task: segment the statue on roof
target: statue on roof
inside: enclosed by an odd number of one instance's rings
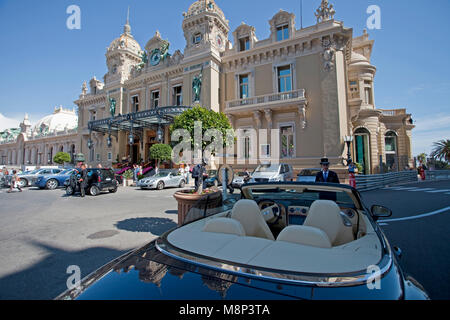
[[[326,21],[334,18],[335,13],[336,13],[332,4],[329,4],[328,0],[322,0],[320,7],[316,11],[315,15],[317,19],[317,23],[324,21]]]

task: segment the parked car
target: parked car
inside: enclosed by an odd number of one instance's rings
[[[318,173],[322,170],[319,168],[312,168],[308,169],[304,169],[298,174],[297,179],[298,182],[315,182],[317,173]]]
[[[294,178],[292,165],[287,164],[260,164],[255,170],[252,174],[249,182],[253,183],[257,183],[276,182],[290,181]]]
[[[187,214],[183,225],[169,231],[141,248],[121,256],[85,278],[80,285],[61,294],[57,299],[100,300],[104,299],[119,300],[173,300],[240,299],[275,300],[279,299],[338,300],[422,300],[430,299],[423,287],[415,280],[404,273],[398,263],[400,250],[390,244],[377,223],[377,219],[389,217],[392,212],[387,208],[375,205],[369,210],[363,202],[360,194],[356,189],[345,185],[290,182],[244,184],[240,198],[212,199],[206,194]],[[322,200],[320,195],[323,191],[336,193],[337,202]]]
[[[40,176],[51,175],[57,174],[64,170],[62,169],[36,169],[38,170],[29,171],[18,174],[19,179],[20,177],[19,185],[21,188],[28,187],[35,185],[35,184],[37,180]],[[11,180],[9,178],[8,187],[9,185]]]
[[[57,174],[39,176],[35,182],[35,186],[41,188],[39,189],[44,189],[53,190],[59,187],[64,187],[65,182],[70,176],[74,171],[76,169],[66,169]]]
[[[159,173],[148,178],[144,178],[137,182],[137,187],[140,187],[142,189],[153,189],[162,190],[167,187],[177,187],[184,188],[186,183],[185,176],[181,175],[176,171],[170,170],[160,170]]]
[[[95,196],[99,195],[102,191],[108,191],[111,193],[117,192],[118,188],[118,183],[115,178],[115,174],[112,169],[100,168],[89,168],[91,169],[86,169],[88,173],[88,182],[85,189],[86,193]],[[81,169],[77,168],[65,182],[66,192],[67,195],[74,195],[75,193],[80,191],[79,188],[80,186],[78,182],[81,175]]]
[[[236,173],[232,183],[232,187],[237,189],[241,189],[242,186],[250,181],[251,177],[247,172],[240,172]]]

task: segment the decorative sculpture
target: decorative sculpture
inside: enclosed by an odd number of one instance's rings
[[[329,4],[328,0],[322,0],[320,7],[317,10],[315,14],[318,23],[322,21],[326,21],[334,18],[335,13],[336,13],[334,9],[332,4]]]
[[[115,117],[116,109],[116,100],[112,98],[109,98],[110,106],[110,113],[113,118]]]
[[[194,77],[192,87],[193,85],[193,102],[200,102],[201,93],[202,85],[203,69],[203,65],[200,74]]]

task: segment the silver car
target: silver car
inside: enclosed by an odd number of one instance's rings
[[[19,179],[20,177],[19,185],[21,188],[31,186],[33,186],[37,180],[40,176],[48,175],[52,175],[60,173],[63,169],[39,169],[31,171],[30,171],[19,174],[18,175]],[[11,179],[9,179],[8,186],[9,186]]]
[[[315,182],[316,180],[316,175],[322,170],[319,168],[311,168],[307,169],[303,169],[298,175],[297,178],[297,182]]]
[[[184,188],[186,183],[185,176],[178,174],[178,172],[167,170],[161,170],[159,173],[151,177],[142,179],[137,183],[137,187],[139,187],[142,189],[153,189],[162,190],[167,187],[175,187]]]
[[[250,183],[258,183],[277,182],[281,182],[290,181],[294,178],[293,173],[293,169],[290,164],[286,164],[280,163],[282,164],[262,164],[258,166],[252,174],[251,177]]]

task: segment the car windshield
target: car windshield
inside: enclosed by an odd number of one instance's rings
[[[279,168],[279,165],[271,165],[267,164],[265,165],[259,165],[255,171],[255,173],[262,172],[278,172]]]
[[[40,169],[38,169],[36,170],[31,171],[22,173],[24,174],[28,174],[33,175],[31,174],[36,174],[42,170]]]
[[[62,171],[58,174],[61,175],[66,175],[70,174],[73,169],[67,169]]]
[[[273,189],[251,189],[250,193],[255,201],[258,202],[262,200],[274,200],[272,201],[281,200],[290,200],[298,202],[313,202],[317,200],[332,200],[339,204],[343,204],[353,206],[355,205],[351,197],[344,190],[340,191],[324,191],[305,188],[281,187],[277,187]]]
[[[318,169],[304,169],[304,171],[303,169],[299,175],[300,176],[316,176],[317,174],[320,170]]]
[[[159,178],[163,177],[167,177],[170,173],[171,172],[159,172],[158,174],[154,175],[154,177]]]

